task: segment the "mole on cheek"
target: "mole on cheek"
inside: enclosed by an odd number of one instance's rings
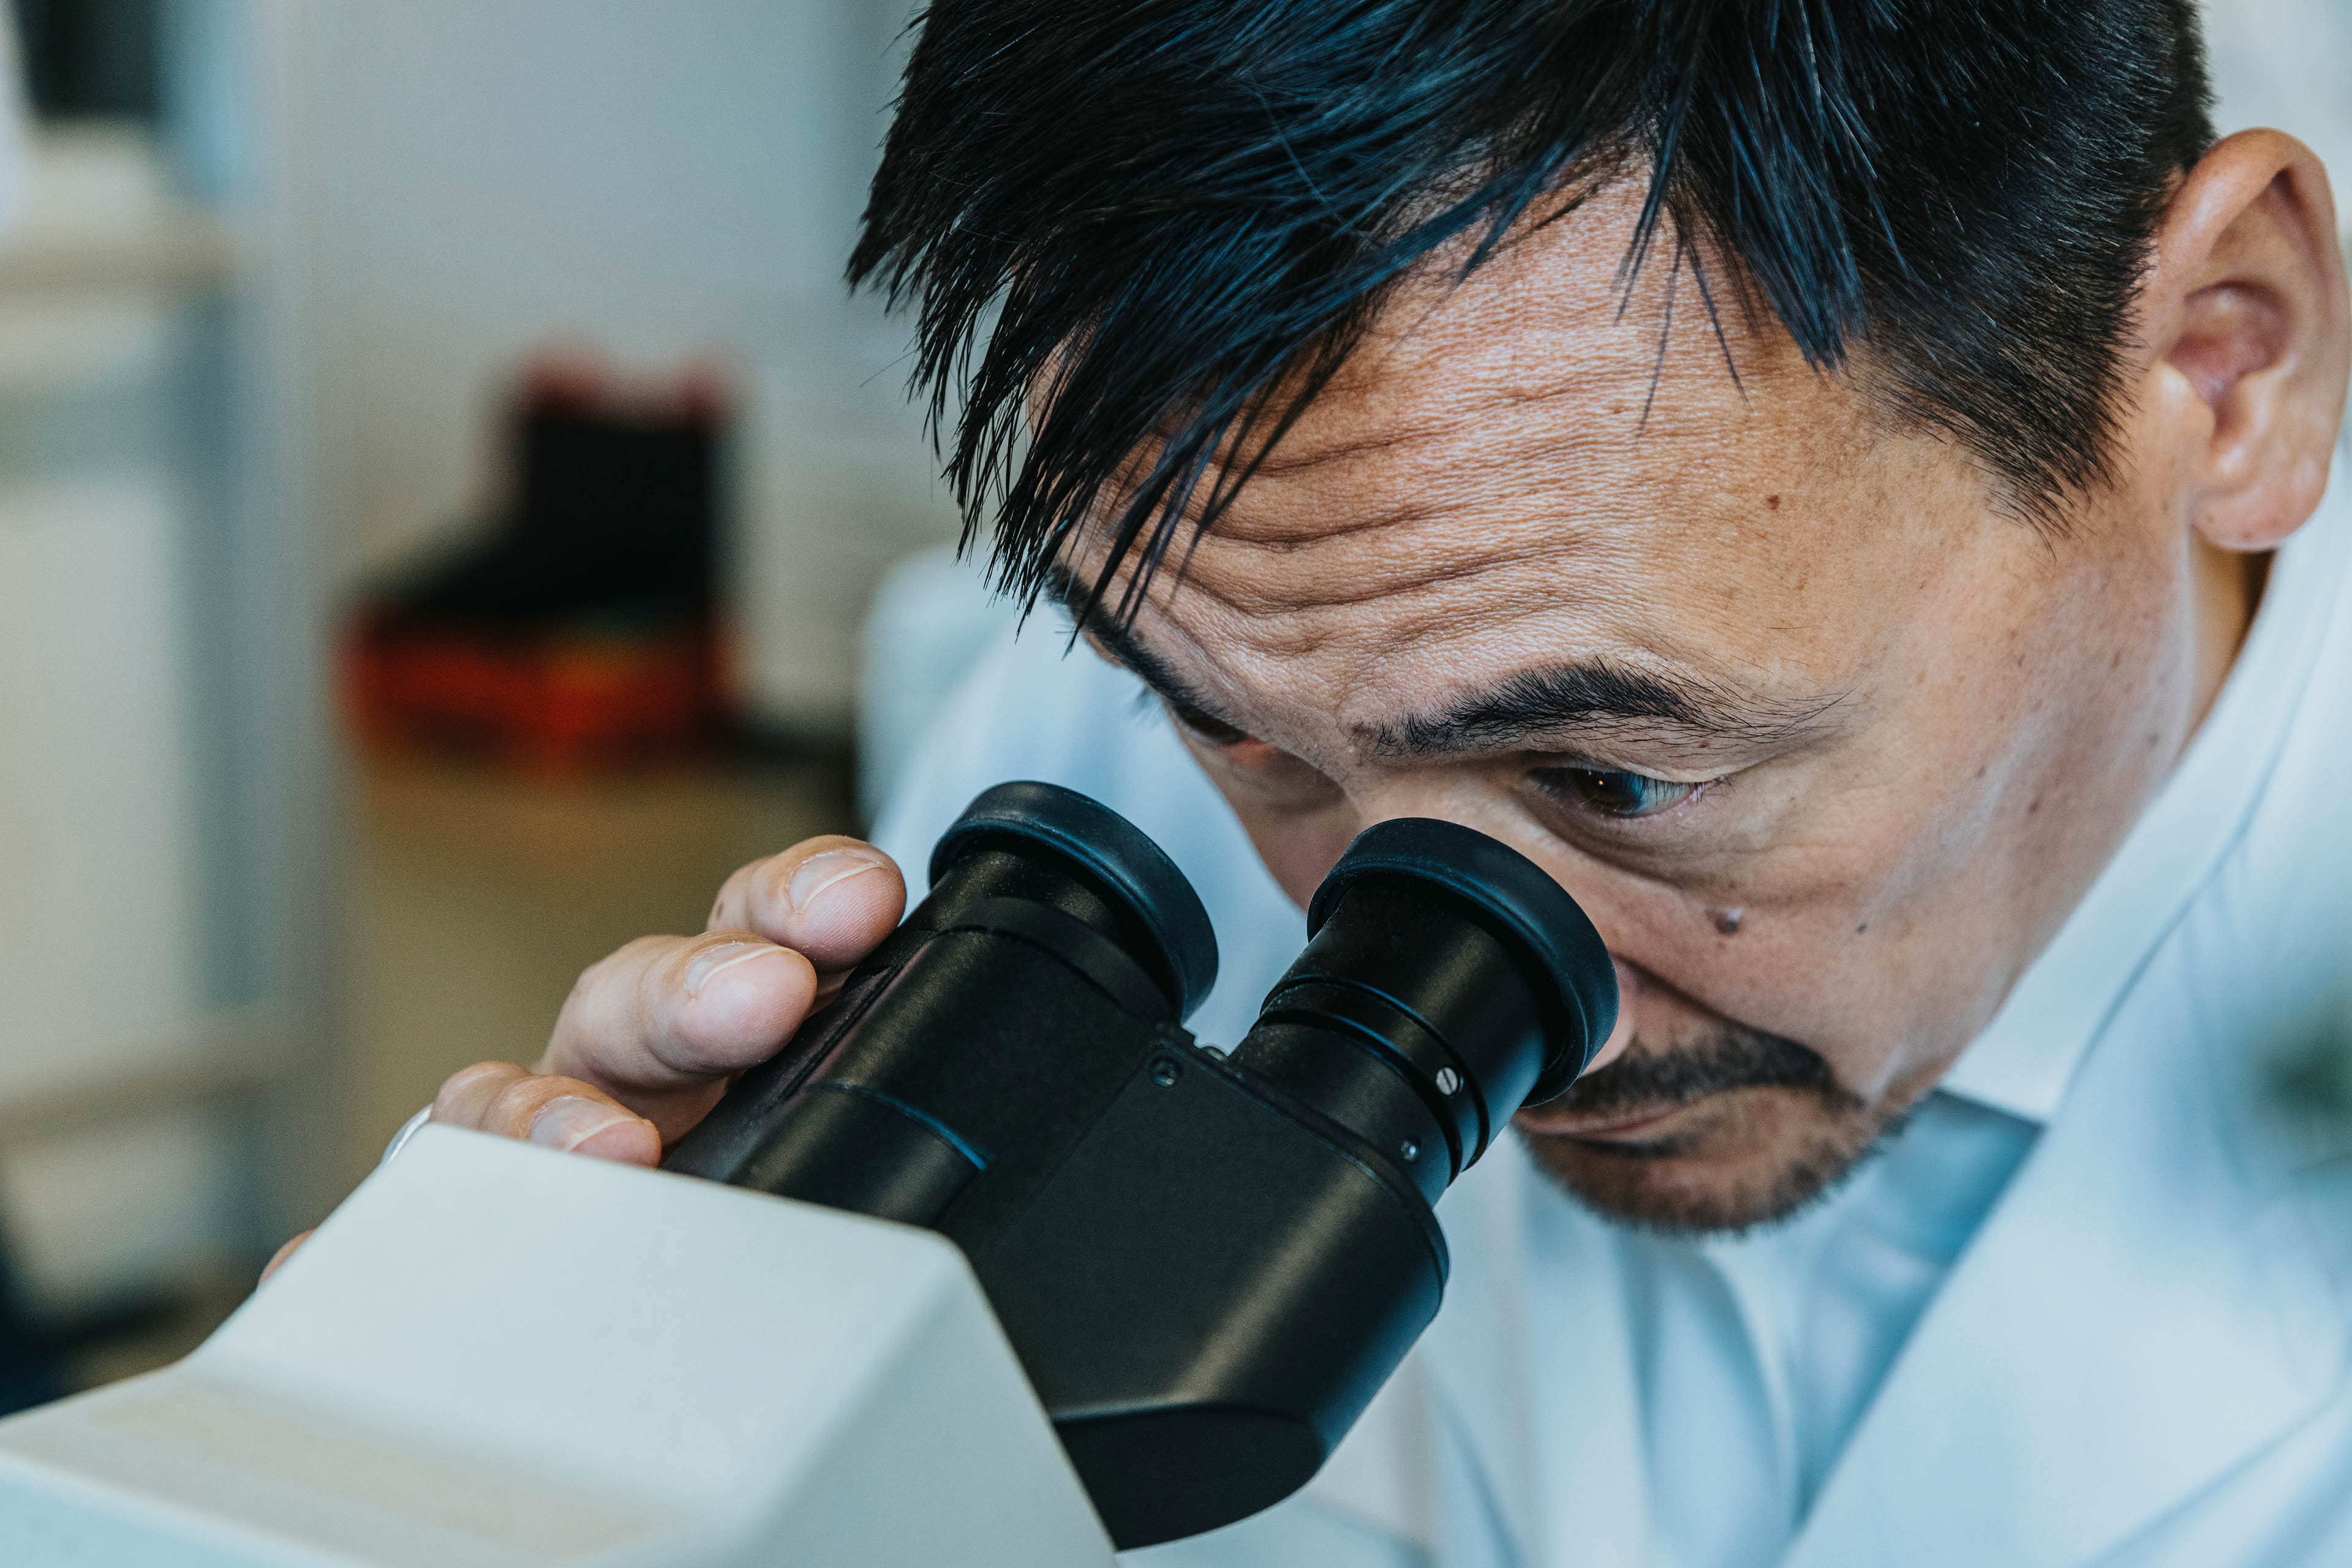
[[[1738,934],[1740,930],[1744,917],[1744,910],[1738,909],[1713,909],[1709,912],[1713,924],[1719,934],[1728,937]]]

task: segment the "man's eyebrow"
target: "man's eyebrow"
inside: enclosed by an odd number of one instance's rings
[[[1739,691],[1696,674],[1653,672],[1596,659],[1515,673],[1496,685],[1438,709],[1358,731],[1370,756],[1406,760],[1556,743],[1575,735],[1595,738],[1661,737],[1686,744],[1716,742],[1764,750],[1804,739],[1841,698],[1835,695],[1803,702],[1780,701]],[[1168,668],[1118,619],[1097,611],[1083,634],[1163,699],[1223,722],[1216,706]],[[1045,592],[1075,619],[1086,601],[1087,586],[1058,563],[1048,572]]]
[[[1370,753],[1395,760],[1500,750],[1559,742],[1569,736],[1620,737],[1660,735],[1685,742],[1719,742],[1762,749],[1809,735],[1836,697],[1803,703],[1776,701],[1732,690],[1706,679],[1629,668],[1602,659],[1514,673],[1492,687],[1433,710],[1370,727],[1360,735]]]

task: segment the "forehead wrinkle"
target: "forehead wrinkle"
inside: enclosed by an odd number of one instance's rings
[[[1251,516],[1237,504],[1211,531],[1200,536],[1202,544],[1225,543],[1280,554],[1298,553],[1321,544],[1395,529],[1403,529],[1444,521],[1450,508],[1415,494],[1386,509],[1349,508],[1347,517],[1335,523],[1321,523],[1310,530],[1250,527]]]
[[[1290,476],[1347,459],[1374,455],[1386,455],[1418,445],[1443,439],[1457,431],[1484,409],[1464,409],[1448,417],[1402,429],[1339,439],[1321,444],[1301,441],[1296,427],[1258,463],[1255,475],[1261,479]]]
[[[1181,586],[1236,615],[1255,617],[1269,613],[1339,610],[1383,600],[1393,602],[1400,609],[1458,583],[1507,568],[1522,565],[1559,552],[1558,541],[1531,540],[1524,543],[1493,548],[1472,558],[1435,559],[1417,563],[1402,577],[1365,572],[1349,586],[1323,586],[1307,600],[1286,597],[1261,586],[1247,571],[1213,574],[1199,569],[1206,550],[1196,558]],[[1293,560],[1311,547],[1311,542],[1294,550],[1269,550],[1268,553]],[[1552,606],[1565,606],[1574,596],[1562,592],[1543,597]],[[1523,593],[1503,595],[1507,601],[1528,597]],[[1219,577],[1232,578],[1232,586],[1221,584]]]
[[[1595,377],[1588,365],[1580,375],[1563,374],[1545,385],[1525,386],[1503,384],[1498,380],[1476,383],[1475,395],[1457,397],[1440,412],[1390,431],[1317,441],[1312,434],[1318,423],[1312,412],[1262,459],[1256,471],[1261,477],[1290,475],[1352,458],[1385,456],[1417,446],[1443,440],[1505,412],[1574,398],[1584,404],[1622,405],[1610,403],[1608,377]],[[1318,408],[1344,406],[1344,388],[1335,383]]]
[[[1595,571],[1607,573],[1630,542],[1612,542],[1608,525],[1486,494],[1468,496],[1401,488],[1401,500],[1377,510],[1355,510],[1342,498],[1333,509],[1348,515],[1311,529],[1254,530],[1246,517],[1232,516],[1192,540],[1181,581],[1231,607],[1318,605],[1338,607],[1426,592],[1483,574],[1502,574],[1557,559],[1589,557]]]
[[[1411,459],[1373,455],[1369,447],[1353,458],[1320,465],[1345,477],[1319,485],[1302,479],[1305,465],[1286,475],[1259,474],[1201,538],[1271,550],[1292,550],[1376,531],[1445,523],[1496,502],[1496,489],[1508,485],[1516,494],[1512,511],[1524,514],[1532,498],[1549,513],[1570,496],[1564,480],[1591,465],[1594,438],[1583,429],[1550,429],[1498,441],[1490,431],[1485,444],[1457,452],[1446,447]],[[1549,531],[1563,526],[1567,520],[1552,517],[1540,523]]]
[[[1678,469],[1690,448],[1711,453],[1721,410],[1678,405],[1655,408],[1639,433],[1620,429],[1647,388],[1650,364],[1643,360],[1639,374],[1576,353],[1572,370],[1546,356],[1539,380],[1517,358],[1500,364],[1465,364],[1478,356],[1441,344],[1429,361],[1454,369],[1467,384],[1450,388],[1419,382],[1408,372],[1402,388],[1372,376],[1360,386],[1336,382],[1262,460],[1210,531],[1210,536],[1267,542],[1294,536],[1336,537],[1388,522],[1419,521],[1444,508],[1444,500],[1422,505],[1421,495],[1467,477],[1520,472],[1578,473],[1614,453],[1625,436],[1638,434],[1643,460]],[[1349,512],[1373,511],[1369,521],[1285,521],[1284,487],[1320,469],[1341,471],[1338,498]],[[1402,510],[1381,504],[1391,494],[1409,497]]]
[[[1524,512],[1530,499],[1549,513],[1575,503],[1592,476],[1606,471],[1618,446],[1599,418],[1584,416],[1590,398],[1575,398],[1575,418],[1510,418],[1507,409],[1517,405],[1570,400],[1572,389],[1563,388],[1538,397],[1493,399],[1443,426],[1400,440],[1370,436],[1258,474],[1234,499],[1204,537],[1275,549],[1292,548],[1388,527],[1433,522],[1493,500],[1496,487],[1507,485],[1515,491],[1511,511]],[[1661,429],[1651,434],[1643,458],[1673,474],[1685,468],[1692,437]],[[1556,528],[1568,521],[1555,514],[1544,526]],[[1318,469],[1329,474],[1323,483],[1307,477]]]

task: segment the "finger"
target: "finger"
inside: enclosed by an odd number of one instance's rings
[[[432,1121],[528,1142],[553,1150],[648,1167],[658,1163],[663,1141],[654,1124],[593,1084],[571,1078],[530,1073],[511,1064],[491,1062],[464,1069],[446,1082],[433,1110]]]
[[[709,930],[743,929],[805,954],[819,972],[842,971],[858,963],[892,931],[904,910],[907,886],[890,858],[859,840],[826,835],[738,869],[722,888],[708,922]]]
[[[511,1062],[479,1062],[451,1075],[440,1087],[430,1110],[429,1121],[478,1130],[488,1102],[509,1083],[529,1076],[529,1070]]]
[[[303,1232],[289,1239],[276,1252],[261,1272],[256,1287],[267,1282],[315,1233],[314,1229]]]
[[[805,956],[740,929],[696,936],[641,938],[584,972],[563,1005],[539,1071],[583,1079],[640,1111],[665,1121],[682,1090],[696,1089],[769,1058],[799,1028],[817,994],[817,975]]]

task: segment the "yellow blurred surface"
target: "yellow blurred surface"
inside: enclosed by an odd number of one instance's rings
[[[581,969],[639,934],[699,931],[721,881],[736,866],[820,832],[855,831],[844,770],[826,764],[718,769],[552,784],[445,765],[372,763],[355,771],[345,901],[347,973],[342,976],[351,1056],[346,1089],[349,1181],[363,1175],[392,1132],[457,1068],[485,1058],[530,1062],[541,1048],[562,1002]]]

